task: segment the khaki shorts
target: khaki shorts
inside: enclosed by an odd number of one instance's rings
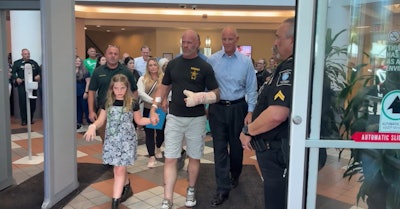
[[[188,156],[194,159],[201,159],[203,155],[204,147],[205,142],[204,139],[206,135],[206,116],[192,117],[180,117],[168,114],[166,119],[165,136],[165,147],[164,152],[166,158],[179,158],[181,155],[183,140],[184,138],[186,141],[186,152]]]

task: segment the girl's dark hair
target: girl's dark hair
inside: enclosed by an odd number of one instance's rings
[[[95,68],[99,67],[100,65],[100,61],[103,56],[104,58],[104,55],[101,55],[97,57],[96,67]]]
[[[134,58],[130,56],[128,58],[127,56],[124,60],[124,65],[127,65],[130,60],[134,60]]]

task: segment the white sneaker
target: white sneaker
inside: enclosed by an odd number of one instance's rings
[[[197,200],[196,202],[195,193],[195,188],[193,187],[189,187],[187,188],[187,192],[185,206],[191,208],[189,207],[193,207],[196,206]]]
[[[162,202],[161,207],[160,209],[172,209],[173,203],[166,199],[165,198]]]

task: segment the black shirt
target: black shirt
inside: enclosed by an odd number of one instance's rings
[[[211,90],[218,88],[218,84],[216,80],[212,66],[198,56],[193,59],[186,59],[181,56],[170,61],[167,66],[162,82],[162,84],[167,85],[172,85],[172,94],[171,101],[169,105],[169,113],[170,113],[176,116],[187,117],[195,117],[205,115],[205,109],[203,104],[192,107],[187,107],[184,101],[185,95],[183,94],[183,90],[189,90],[193,92],[204,92],[206,89]]]
[[[283,61],[277,68],[273,74],[266,79],[266,81],[260,89],[255,108],[252,116],[254,121],[265,109],[272,105],[277,105],[286,107],[290,108],[292,101],[292,95],[293,73],[294,61],[291,55],[287,60]],[[283,138],[288,138],[289,134],[289,119],[288,119],[273,129],[264,133],[254,136],[255,139],[260,139],[275,140]]]

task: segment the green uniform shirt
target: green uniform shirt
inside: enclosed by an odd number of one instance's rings
[[[99,66],[93,73],[89,86],[89,90],[93,91],[97,91],[97,104],[101,107],[106,100],[107,93],[111,80],[112,77],[117,74],[124,74],[128,79],[130,83],[132,92],[136,91],[137,89],[136,81],[134,77],[132,72],[128,70],[125,66],[119,63],[118,62],[118,67],[115,69],[111,69],[106,65]]]
[[[14,80],[18,78],[23,79],[24,79],[24,68],[26,63],[30,63],[32,66],[32,72],[33,82],[35,76],[40,75],[40,68],[37,62],[33,60],[24,61],[23,59],[20,59],[15,61],[12,67],[12,74],[11,78]],[[21,85],[24,85],[24,83],[21,83]]]

